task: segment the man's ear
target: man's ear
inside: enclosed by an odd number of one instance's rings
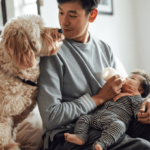
[[[89,21],[90,22],[92,22],[90,23],[94,22],[95,18],[96,19],[98,12],[99,11],[95,8],[90,12]]]

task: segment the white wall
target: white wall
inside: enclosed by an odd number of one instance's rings
[[[137,43],[136,41],[138,51],[139,53],[139,57],[138,61],[140,62],[140,68],[144,70],[145,70],[150,73],[150,0],[134,0],[136,5],[135,4],[136,21],[136,25],[137,29],[136,31],[138,36],[137,37]]]
[[[61,27],[59,26],[58,15],[58,5],[56,0],[43,0],[43,6],[40,7],[41,15],[43,19],[46,26],[53,27]]]
[[[100,39],[104,41],[110,45],[116,56],[118,56],[120,60],[121,60],[127,71],[129,73],[133,70],[139,68],[144,69],[148,71],[150,71],[150,67],[148,65],[148,54],[149,54],[148,50],[150,47],[149,37],[150,33],[150,17],[148,16],[150,13],[150,0],[113,0],[114,9],[114,13],[112,16],[108,15],[105,15],[99,14],[95,22],[90,25],[90,29],[89,30],[93,33]],[[58,18],[58,8],[56,0],[44,0],[44,4],[41,8],[41,15],[43,18],[46,25],[46,26],[55,27],[59,27]]]
[[[138,68],[139,68],[138,57],[136,41],[136,37],[135,18],[134,2],[133,0],[113,0],[114,9],[114,13],[112,16],[108,15],[98,15],[97,19],[96,20],[90,27],[90,31],[94,33],[97,37],[109,44],[117,57],[121,60],[125,67],[128,73],[132,71],[133,69]]]

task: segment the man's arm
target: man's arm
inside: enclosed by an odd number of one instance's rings
[[[64,75],[63,68],[63,64],[58,56],[59,55],[57,55],[49,57],[45,57],[41,59],[40,67],[40,71],[41,73],[38,82],[38,96],[37,101],[38,99],[38,104],[41,116],[44,124],[47,129],[52,130],[68,124],[79,117],[81,115],[86,114],[90,112],[96,108],[96,105],[89,94],[87,93],[86,93],[77,99],[70,101],[66,102],[66,99],[64,103],[62,100],[63,78],[63,73]]]

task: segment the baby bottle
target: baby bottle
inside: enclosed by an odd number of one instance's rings
[[[113,68],[109,67],[108,67],[106,68],[105,68],[102,74],[102,78],[106,81],[113,76],[118,74],[118,76],[119,74],[121,79],[123,79],[121,80],[125,82],[126,80],[124,77]]]

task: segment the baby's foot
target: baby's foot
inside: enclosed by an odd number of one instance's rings
[[[96,150],[103,150],[101,146],[98,144],[96,144],[95,147]]]
[[[85,143],[81,140],[83,139],[81,139],[76,135],[74,134],[64,133],[65,139],[66,140],[72,143],[79,145],[83,145]]]

